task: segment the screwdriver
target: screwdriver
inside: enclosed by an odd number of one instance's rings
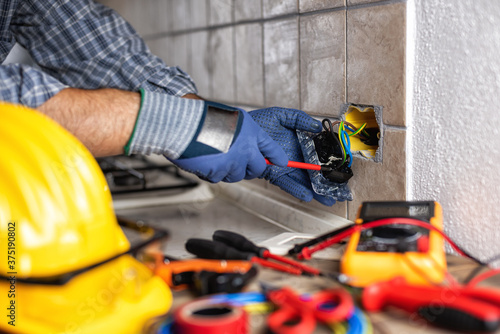
[[[289,161],[287,165],[287,167],[303,169],[315,170],[325,172],[329,172],[333,171],[333,168],[328,166],[313,164],[295,161]],[[270,165],[275,165],[268,160],[268,159],[265,159],[267,164]]]
[[[236,248],[242,251],[250,252],[255,254],[259,257],[265,259],[272,259],[298,268],[307,273],[314,275],[318,275],[321,273],[318,269],[308,266],[296,261],[277,255],[271,253],[267,248],[258,246],[243,236],[237,233],[229,231],[223,230],[216,230],[212,236],[213,240],[222,242],[229,246]]]
[[[262,266],[296,275],[301,275],[302,271],[301,269],[268,261],[259,257],[254,253],[241,251],[218,241],[207,240],[205,239],[192,238],[187,240],[185,247],[187,251],[201,258],[210,259],[239,260],[245,260],[262,265]]]

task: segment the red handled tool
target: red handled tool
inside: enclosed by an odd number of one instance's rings
[[[191,238],[186,242],[185,246],[186,250],[200,258],[211,259],[236,260],[246,260],[266,267],[296,275],[301,275],[303,271],[298,268],[287,266],[277,263],[271,262],[261,258],[257,257],[257,254],[240,251],[221,242],[203,239]]]
[[[489,288],[478,288],[466,286],[431,286],[409,285],[402,276],[388,281],[371,284],[365,288],[362,294],[362,301],[364,308],[368,311],[378,311],[387,306],[393,306],[414,314],[418,315],[433,324],[457,331],[471,332],[486,331],[494,331],[500,327],[500,291]]]
[[[287,165],[287,167],[303,169],[314,170],[327,172],[331,172],[333,170],[331,167],[320,165],[307,163],[295,161],[289,161]],[[267,164],[270,165],[274,165],[267,159],[265,159]]]
[[[263,285],[264,292],[269,300],[279,308],[268,317],[268,325],[273,333],[290,334],[305,334],[312,333],[316,326],[317,322],[331,323],[343,321],[350,317],[355,309],[351,295],[345,289],[330,289],[321,291],[305,298],[294,293],[290,288],[284,287],[280,289],[273,289]]]
[[[229,231],[223,230],[216,230],[212,236],[213,240],[221,242],[227,245],[237,249],[241,251],[257,254],[258,257],[264,259],[273,259],[273,260],[285,263],[293,267],[295,267],[308,274],[315,275],[320,275],[320,270],[303,264],[299,262],[271,253],[267,248],[258,246],[243,236],[237,233]]]
[[[241,235],[234,232],[219,230],[213,234],[213,240],[195,239],[189,239],[185,246],[187,251],[201,258],[210,259],[241,260],[247,260],[269,268],[297,275],[305,274],[312,275],[320,275],[321,273],[318,269],[305,265],[296,261],[272,254],[265,248],[259,247]],[[278,262],[269,261],[269,259],[272,259]]]

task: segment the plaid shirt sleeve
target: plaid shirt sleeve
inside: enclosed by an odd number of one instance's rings
[[[65,86],[88,89],[107,88],[115,88],[138,92],[140,88],[150,91],[164,93],[176,96],[182,96],[189,93],[197,93],[195,85],[191,78],[179,68],[166,66],[161,59],[151,54],[144,42],[131,26],[113,10],[89,0],[68,0],[52,1],[26,0],[20,1],[10,23],[10,30],[18,42],[28,50],[34,60],[45,73],[36,70],[19,67],[3,68],[0,72],[0,79],[4,80],[7,75],[14,75],[9,82],[0,86],[2,90],[20,94],[29,91],[34,95],[30,97],[19,97],[19,101],[36,100],[30,103],[40,104],[50,97],[53,92]],[[45,85],[45,88],[28,89],[32,86]],[[26,85],[26,87],[11,88],[14,85]]]

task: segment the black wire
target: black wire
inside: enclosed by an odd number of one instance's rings
[[[295,255],[301,253],[304,248],[309,247],[324,241],[339,234],[352,227],[356,225],[354,224],[350,224],[348,225],[343,227],[326,233],[319,236],[315,238],[299,244],[295,244],[293,248],[291,248],[288,252],[289,255]]]
[[[477,267],[473,269],[465,279],[463,284],[467,284],[475,277],[481,272],[481,270],[488,266],[494,262],[500,260],[500,254],[498,254],[490,258],[485,261],[480,263],[480,266]]]
[[[341,122],[337,121],[332,124],[332,122],[328,119],[323,119],[322,124],[325,131],[330,132],[332,136],[335,140],[337,144],[340,148],[343,156],[345,154],[347,155],[343,146],[340,142],[338,138],[333,130],[333,126]],[[347,157],[346,160],[338,165],[337,163],[335,167],[332,168],[337,169],[341,167],[341,166],[347,162],[349,162],[348,161]],[[324,124],[327,123],[328,127]]]

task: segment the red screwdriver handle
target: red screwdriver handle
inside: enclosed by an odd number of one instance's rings
[[[293,161],[289,161],[287,165],[287,167],[297,168],[302,169],[316,170],[320,171],[322,166],[320,165],[313,164],[301,162]],[[266,158],[266,163],[269,165],[274,165],[267,159]]]

